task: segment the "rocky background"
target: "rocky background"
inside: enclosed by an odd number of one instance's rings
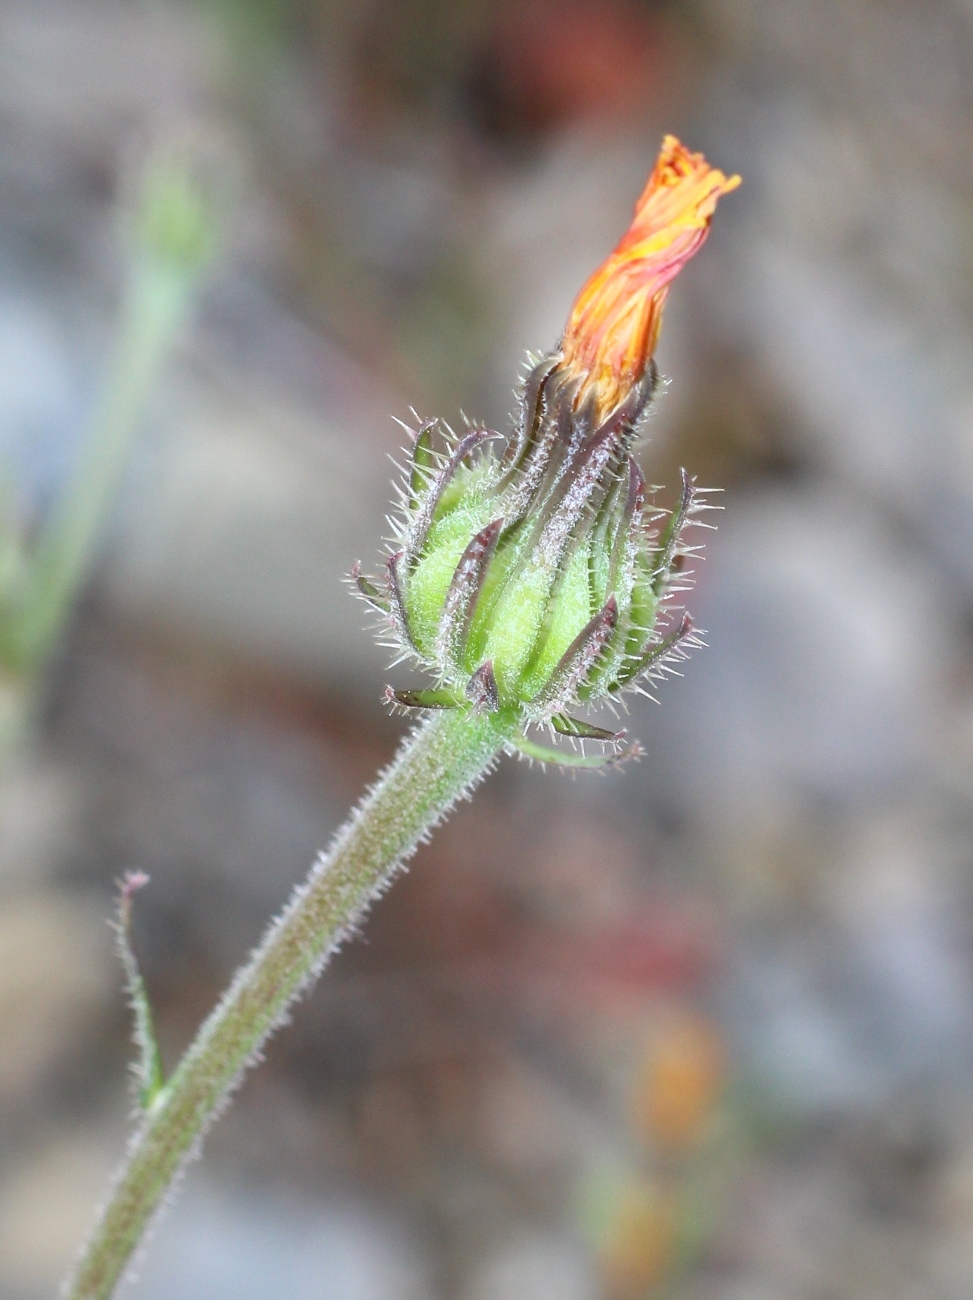
[[[52,1297],[126,1141],[130,1029],[109,927],[117,878],[130,869],[152,876],[136,902],[135,935],[169,1064],[401,731],[379,700],[388,672],[340,578],[378,551],[393,454],[408,410],[505,422],[523,350],[552,343],[580,282],[616,241],[666,129],[745,179],[671,297],[659,360],[671,381],[641,458],[650,481],[673,484],[680,464],[726,492],[691,607],[711,646],[629,720],[649,757],[607,780],[541,772],[509,761],[419,856],[268,1052],[217,1129],[145,1256],[133,1298],[175,1300],[966,1300],[973,1282],[973,7],[968,0],[208,0],[3,0],[0,4],[0,452],[14,505],[34,528],[71,473],[103,378],[122,284],[125,186],[153,139],[189,130],[206,139],[232,193],[222,253],[155,397],[92,579],[46,682],[36,733],[7,761],[0,784],[0,1293],[8,1300]]]

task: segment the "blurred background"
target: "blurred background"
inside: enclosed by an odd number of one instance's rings
[[[539,771],[509,760],[419,855],[277,1039],[209,1140],[145,1258],[133,1296],[153,1300],[959,1300],[973,1289],[973,13],[969,0],[1,0],[0,5],[0,456],[7,533],[28,546],[76,483],[116,352],[132,270],[131,195],[158,142],[187,139],[219,201],[220,238],[135,418],[124,476],[101,513],[94,565],[31,689],[35,723],[9,744],[0,781],[0,1293],[8,1300],[51,1297],[123,1150],[130,1111],[130,1027],[110,928],[118,877],[132,869],[152,876],[135,905],[134,935],[171,1067],[239,962],[403,731],[380,702],[389,671],[341,577],[378,554],[400,416],[468,413],[505,429],[520,359],[556,340],[577,287],[620,237],[666,130],[744,180],[671,295],[659,357],[670,384],[639,455],[667,504],[680,465],[726,493],[689,608],[711,643],[629,721],[649,757],[607,778]]]

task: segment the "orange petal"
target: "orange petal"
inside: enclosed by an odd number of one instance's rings
[[[645,371],[656,347],[668,285],[704,242],[719,198],[739,186],[740,176],[727,176],[707,163],[702,154],[689,152],[674,136],[668,135],[636,208],[632,224],[611,255],[586,282],[573,305],[562,342],[563,370],[580,381],[576,404],[592,399],[596,418],[603,419],[624,398]]]

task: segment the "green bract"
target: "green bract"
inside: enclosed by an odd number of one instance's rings
[[[618,751],[622,736],[573,717],[568,711],[598,699],[611,699],[646,676],[657,676],[698,642],[688,615],[675,621],[665,606],[676,589],[672,580],[690,549],[684,544],[683,531],[705,504],[684,472],[681,499],[673,513],[646,508],[646,487],[630,447],[658,384],[654,365],[603,423],[593,422],[591,401],[576,408],[576,383],[562,372],[557,352],[535,364],[525,382],[519,427],[505,443],[497,433],[475,428],[459,437],[429,421],[416,432],[395,545],[382,580],[353,575],[361,595],[382,614],[402,657],[412,657],[436,678],[430,689],[389,691],[390,700],[417,709],[458,708],[516,714],[522,726],[540,722],[565,735],[614,743],[618,754],[634,755],[633,745]],[[604,761],[541,748],[522,735],[518,746],[535,757],[588,766]]]

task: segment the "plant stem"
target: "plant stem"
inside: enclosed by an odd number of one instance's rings
[[[108,1300],[166,1192],[270,1034],[281,1023],[291,1003],[312,984],[329,957],[426,834],[442,820],[458,798],[483,777],[517,729],[517,717],[510,711],[480,715],[459,708],[434,715],[408,736],[392,764],[369,791],[268,931],[247,965],[238,972],[224,998],[208,1018],[134,1138],[129,1155],[65,1294],[69,1300]]]
[[[27,662],[36,667],[46,657],[70,610],[75,595],[89,568],[103,521],[114,498],[151,391],[191,300],[195,277],[145,256],[136,259],[107,387],[95,417],[93,431],[77,471],[39,540],[33,567],[33,599],[25,611],[21,637]]]
[[[72,611],[73,603],[89,569],[154,384],[192,300],[195,283],[193,275],[142,256],[135,261],[104,393],[96,409],[90,436],[78,466],[25,562],[24,580],[9,601],[0,582],[0,763],[21,743],[33,720],[40,675]]]

